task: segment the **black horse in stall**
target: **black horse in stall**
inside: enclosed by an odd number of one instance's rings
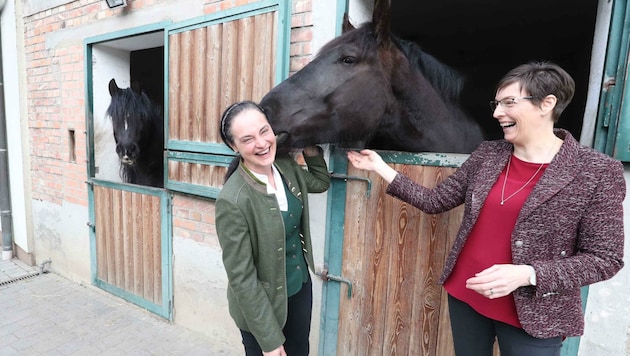
[[[108,84],[111,97],[111,102],[107,110],[107,114],[112,120],[114,137],[116,144],[116,151],[120,160],[120,175],[125,183],[163,187],[163,149],[164,135],[163,112],[161,107],[150,100],[148,96],[139,88],[134,86],[124,89],[119,88],[113,78]]]
[[[335,143],[348,148],[368,148],[414,152],[432,152],[471,153],[483,139],[482,129],[475,121],[466,115],[459,105],[459,96],[463,86],[463,79],[457,72],[423,51],[414,43],[400,39],[389,33],[388,20],[380,20],[376,8],[373,20],[356,29],[351,28],[325,45],[314,60],[266,94],[260,103],[267,113],[275,132],[284,139],[283,146],[298,147],[323,143]]]

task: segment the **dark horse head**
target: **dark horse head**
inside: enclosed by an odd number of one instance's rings
[[[112,118],[113,132],[116,144],[116,151],[120,159],[121,165],[120,175],[123,180],[128,183],[163,187],[163,143],[164,139],[163,116],[161,107],[153,103],[146,94],[137,88],[120,89],[113,78],[109,83],[109,92],[111,96],[111,102],[106,113]]]
[[[365,147],[385,150],[471,153],[484,137],[479,125],[461,110],[458,100],[463,84],[462,78],[453,70],[423,51],[414,43],[399,39],[389,34],[378,36],[379,29],[370,22],[357,29],[352,29],[326,44],[313,61],[271,90],[261,101],[276,133],[287,133],[288,137],[282,145],[297,147],[321,143],[337,143],[344,147],[361,148]]]

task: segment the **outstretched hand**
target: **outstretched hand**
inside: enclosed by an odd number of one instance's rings
[[[397,173],[396,171],[385,163],[378,153],[368,149],[364,149],[360,151],[348,151],[347,154],[348,159],[352,166],[358,169],[376,172],[378,174],[389,183],[394,179]]]

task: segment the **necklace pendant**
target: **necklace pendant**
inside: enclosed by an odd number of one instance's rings
[[[500,205],[504,205],[504,201],[502,201],[501,200]]]

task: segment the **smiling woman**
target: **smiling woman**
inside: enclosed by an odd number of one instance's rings
[[[493,102],[494,116],[503,132],[503,140],[483,141],[456,172],[432,189],[417,183],[388,165],[373,151],[348,152],[348,159],[355,168],[376,172],[389,183],[387,193],[430,214],[442,213],[464,204],[465,211],[460,228],[439,281],[447,292],[454,346],[457,355],[492,355],[495,337],[503,355],[559,355],[565,337],[581,335],[584,331],[584,318],[579,288],[612,278],[622,267],[624,250],[623,203],[626,191],[622,163],[590,148],[580,145],[568,131],[553,127],[573,97],[574,81],[568,73],[551,62],[532,62],[514,68],[499,81]],[[519,353],[509,349],[518,344]]]
[[[309,351],[309,341],[312,301],[312,287],[309,270],[313,271],[314,266],[309,226],[308,193],[319,193],[327,190],[330,183],[326,164],[320,148],[311,146],[304,149],[304,157],[307,167],[306,171],[288,156],[277,157],[277,141],[264,110],[256,103],[249,101],[234,103],[223,112],[220,124],[220,133],[223,140],[237,154],[226,176],[226,181],[216,201],[216,229],[223,253],[223,261],[228,277],[228,298],[230,313],[241,333],[247,355],[262,355],[262,351],[277,355],[307,355]]]

